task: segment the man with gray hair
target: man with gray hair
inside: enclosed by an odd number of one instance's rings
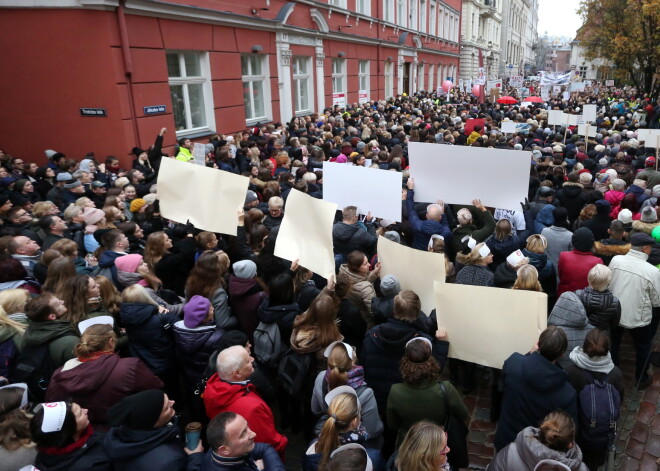
[[[609,266],[612,271],[612,279],[610,285],[610,291],[619,299],[621,306],[621,317],[619,326],[612,330],[612,344],[611,353],[614,364],[618,366],[619,362],[619,348],[624,331],[628,331],[632,338],[636,353],[635,380],[639,389],[647,387],[652,381],[647,371],[648,367],[648,359],[652,346],[653,338],[657,329],[659,316],[653,314],[653,308],[660,307],[660,271],[647,261],[656,240],[644,232],[634,234],[630,237],[631,249],[626,255],[618,255],[613,258]]]
[[[426,220],[422,221],[416,212],[414,206],[414,180],[410,176],[407,181],[407,189],[406,204],[409,221],[412,228],[413,236],[413,248],[426,251],[428,246],[429,241],[432,235],[437,234],[443,236],[446,244],[451,240],[451,230],[448,223],[447,218],[444,214],[444,203],[440,201],[427,206]]]
[[[204,392],[204,402],[207,415],[211,420],[220,413],[230,411],[243,416],[256,435],[255,442],[271,444],[283,459],[288,441],[287,437],[278,433],[275,427],[273,414],[270,408],[257,393],[249,378],[254,370],[253,363],[254,359],[250,355],[249,350],[242,346],[232,346],[221,351],[218,355],[216,364],[217,372],[211,376]]]

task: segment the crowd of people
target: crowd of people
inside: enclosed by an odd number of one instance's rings
[[[623,335],[629,333],[636,352],[635,383],[640,390],[651,383],[650,367],[660,305],[660,177],[653,151],[637,139],[638,128],[658,128],[660,104],[631,88],[600,87],[598,95],[588,92],[529,106],[493,104],[459,92],[444,98],[424,93],[340,108],[282,123],[259,125],[234,135],[214,135],[206,145],[206,165],[250,178],[244,207],[237,216],[237,236],[225,236],[171,221],[160,215],[157,174],[162,157],[194,163],[191,139],[180,139],[171,155],[163,154],[168,131],[163,127],[150,149],[134,148],[130,170],[116,156],[75,158],[50,149],[42,156],[22,156],[20,149],[0,150],[0,377],[0,470],[285,470],[288,440],[299,435],[306,445],[300,457],[304,471],[331,470],[426,471],[466,467],[465,431],[471,420],[462,396],[490,379],[496,453],[489,470],[595,470],[609,459],[624,391],[619,351]],[[500,371],[447,357],[452,334],[439,326],[434,312],[422,312],[419,296],[382,271],[376,251],[378,236],[424,251],[445,253],[446,282],[547,293],[548,325],[527,354],[513,353]],[[354,205],[339,210],[332,232],[337,275],[329,280],[274,255],[275,243],[291,189],[322,199],[324,161],[403,172],[401,223],[360,215]],[[506,149],[530,154],[529,194],[519,210],[486,207],[476,198],[471,206],[415,201],[415,183],[408,173],[408,142]],[[596,137],[584,139],[574,127],[558,128],[546,124],[550,108],[577,114],[585,104],[597,104]],[[529,131],[506,135],[499,130],[503,120],[529,124]]]

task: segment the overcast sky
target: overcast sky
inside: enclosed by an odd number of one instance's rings
[[[546,32],[551,36],[563,36],[574,39],[577,30],[582,24],[580,17],[576,12],[580,2],[573,0],[539,0],[539,13],[538,34],[541,38]]]

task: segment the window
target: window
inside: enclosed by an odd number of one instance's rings
[[[428,90],[431,94],[434,90],[434,70],[435,66],[430,64],[429,69],[429,79]]]
[[[407,25],[407,6],[406,1],[402,0],[397,0],[397,23],[402,26],[406,27]]]
[[[383,2],[383,20],[393,23],[395,22],[394,7],[394,2],[391,0],[382,0]]]
[[[360,104],[369,100],[369,92],[370,88],[369,84],[370,78],[370,60],[360,60],[358,63],[359,95],[359,100]]]
[[[414,30],[418,30],[418,21],[417,6],[418,0],[411,0],[410,5],[410,28]]]
[[[312,112],[312,94],[313,96],[311,69],[311,57],[295,57],[293,60],[293,73],[294,95],[295,101],[294,105],[296,114],[307,114]]]
[[[579,75],[584,78],[586,77],[587,67],[585,66],[580,66],[579,69]]]
[[[386,62],[385,65],[385,98],[389,98],[393,96],[393,74],[394,66],[393,62]]]
[[[424,64],[420,64],[419,66],[418,64],[417,75],[417,90],[419,91],[424,90]]]
[[[200,131],[213,129],[215,125],[213,112],[212,91],[210,77],[210,69],[208,59],[208,54],[193,52],[167,52],[166,57],[171,98],[177,136],[194,133]]]
[[[329,0],[327,4],[343,8],[345,9],[346,7],[346,0]]]
[[[263,55],[243,55],[241,58],[244,102],[246,118],[246,124],[253,124],[259,121],[270,119],[270,94],[269,77],[267,63],[267,56]]]
[[[458,17],[455,17],[454,20],[454,31],[453,40],[454,42],[458,42],[459,38],[459,21]]]
[[[346,63],[345,59],[332,59],[332,81],[333,103],[334,104],[346,105]]]
[[[437,6],[435,0],[431,0],[430,4],[429,23],[429,34],[433,36],[437,35],[436,34],[437,16],[437,9],[436,11]]]
[[[363,14],[366,15],[371,15],[371,0],[356,0],[356,9],[357,13]]]
[[[426,6],[426,0],[420,0],[420,21],[419,19],[420,24],[419,29],[422,33],[427,31],[427,27]]]

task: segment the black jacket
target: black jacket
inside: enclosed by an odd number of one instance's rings
[[[403,381],[399,369],[399,363],[403,355],[406,343],[414,337],[419,336],[431,340],[433,347],[433,354],[442,368],[447,358],[449,344],[445,341],[439,341],[416,328],[413,324],[390,317],[387,322],[376,326],[367,332],[363,344],[361,358],[365,373],[365,379],[374,392],[380,413],[385,413],[389,391],[392,385]]]
[[[185,237],[184,239],[176,243],[173,252],[165,255],[158,262],[155,267],[155,273],[162,281],[165,288],[173,290],[180,296],[185,296],[184,290],[187,278],[195,263],[194,257],[196,250],[194,238],[190,237]]]
[[[596,291],[589,287],[584,288],[586,289],[576,291],[576,295],[580,298],[585,308],[590,324],[597,328],[610,332],[619,325],[621,314],[621,306],[619,300],[608,290],[601,292]]]
[[[72,452],[61,454],[48,454],[41,452],[38,453],[34,465],[37,469],[52,471],[110,471],[113,469],[109,458],[106,454],[103,448],[103,434],[94,433],[87,441],[84,446]]]
[[[186,380],[186,387],[193,388],[202,380],[210,357],[214,352],[224,332],[223,330],[217,328],[215,324],[209,325],[201,325],[196,328],[188,328],[184,325],[184,321],[178,321],[173,325],[173,330],[179,361],[183,368],[183,373]]]
[[[333,225],[333,244],[335,253],[342,254],[347,254],[354,250],[359,250],[368,255],[372,253],[378,238],[375,233],[375,227],[371,224],[367,224],[366,228],[359,224],[347,224],[343,222],[338,222]]]
[[[270,303],[270,298],[266,296],[259,307],[258,312],[259,320],[265,323],[271,323],[276,322],[279,329],[283,344],[289,346],[295,318],[300,312],[298,304],[294,303],[285,305],[272,306]]]
[[[105,438],[104,448],[113,463],[114,471],[136,471],[140,470],[161,471],[186,471],[188,458],[183,449],[184,446],[179,437],[179,431],[174,420],[174,424],[149,430],[135,430],[123,426],[111,428]]]
[[[132,356],[140,358],[156,375],[163,374],[175,367],[175,351],[171,328],[178,319],[175,315],[168,313],[159,314],[157,306],[145,303],[121,303],[120,316],[122,326],[126,328],[129,340],[129,348]]]
[[[501,414],[495,437],[494,446],[498,451],[515,440],[518,433],[528,426],[537,426],[547,414],[558,409],[565,411],[577,422],[577,396],[575,391],[568,381],[566,373],[560,366],[549,361],[539,353],[531,353],[524,355],[515,352],[504,363],[502,371],[502,377],[504,389]]]
[[[203,471],[257,471],[258,469],[255,463],[256,460],[262,460],[264,465],[264,469],[268,471],[285,471],[285,467],[282,462],[278,454],[272,446],[264,443],[255,443],[253,450],[248,454],[244,456],[236,458],[223,458],[210,451],[203,455],[201,469]]]
[[[565,182],[560,190],[557,191],[556,197],[559,201],[562,207],[567,209],[569,221],[572,226],[575,223],[583,206],[588,203],[589,199],[588,195],[583,192],[583,185],[571,182]]]

